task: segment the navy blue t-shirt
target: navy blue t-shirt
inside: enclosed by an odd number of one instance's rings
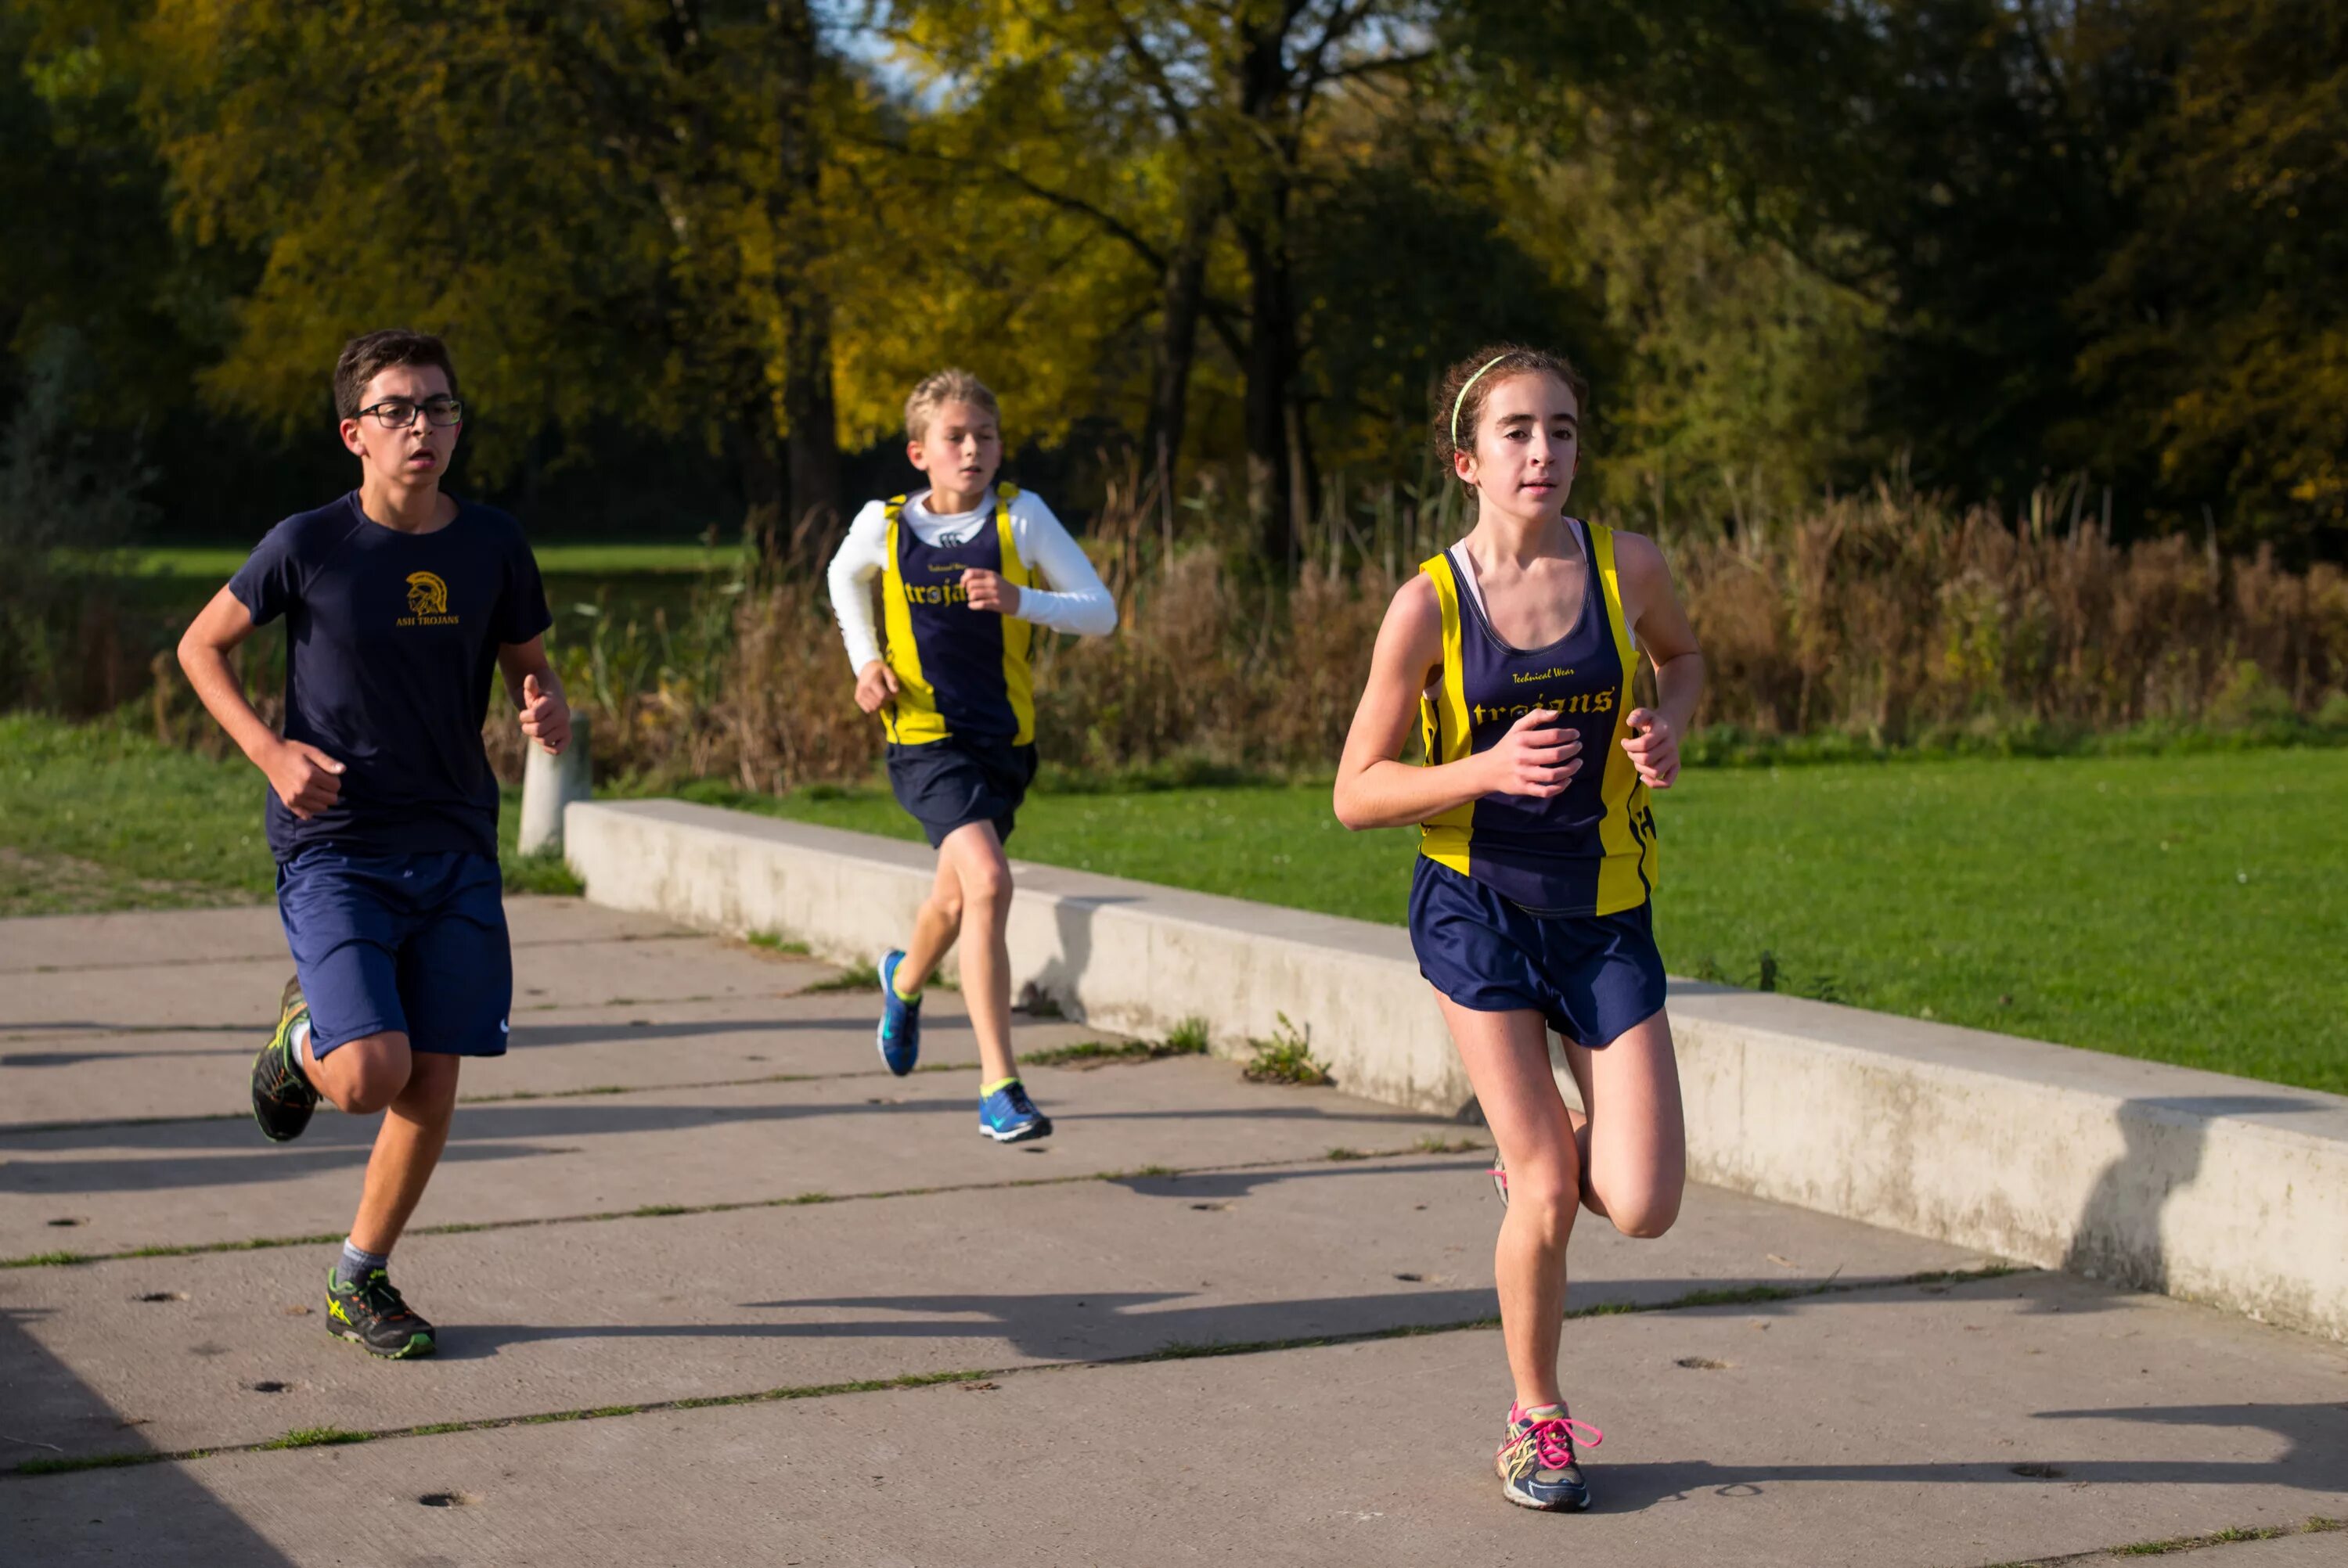
[[[310,743],[345,766],[335,804],[304,822],[294,816],[272,788],[265,810],[268,843],[280,864],[317,845],[380,855],[461,851],[495,856],[499,794],[480,738],[499,647],[539,637],[552,621],[536,563],[518,522],[506,512],[459,500],[454,521],[427,534],[408,534],[369,520],[355,491],[331,505],[287,518],[270,531],[228,586],[258,626],[285,616],[288,625],[285,739]]]

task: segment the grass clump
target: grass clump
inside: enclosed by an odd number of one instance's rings
[[[778,933],[766,931],[753,931],[745,936],[744,940],[747,946],[763,951],[795,957],[810,956],[811,950],[807,942],[786,938]]]
[[[1488,1145],[1468,1138],[1446,1139],[1430,1134],[1419,1137],[1413,1145],[1416,1152],[1427,1154],[1443,1154],[1474,1153],[1484,1150]]]
[[[501,867],[505,890],[510,894],[528,894],[558,897],[577,897],[585,893],[585,883],[570,868],[561,850],[549,850],[524,856],[517,854],[507,856]]]
[[[1196,1015],[1189,1015],[1179,1021],[1169,1032],[1163,1044],[1163,1055],[1207,1054],[1210,1046],[1210,1028],[1206,1020]]]
[[[1241,1071],[1248,1081],[1305,1086],[1327,1086],[1334,1081],[1325,1066],[1311,1055],[1309,1025],[1301,1030],[1284,1013],[1276,1014],[1279,1028],[1271,1040],[1251,1040],[1251,1056]]]
[[[297,1429],[256,1446],[262,1450],[277,1450],[355,1444],[371,1440],[376,1434],[330,1427]]]
[[[1150,1061],[1202,1053],[1205,1046],[1170,1038],[1161,1041],[1126,1040],[1113,1041],[1084,1041],[1021,1054],[1023,1064],[1041,1066],[1092,1066]]]
[[[843,992],[876,992],[880,989],[877,973],[870,970],[844,970],[831,978],[799,988],[798,994],[812,994]]]

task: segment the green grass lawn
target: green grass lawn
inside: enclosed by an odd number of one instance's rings
[[[1691,771],[1656,804],[1664,852],[1656,928],[1672,972],[1756,984],[1766,961],[1777,989],[1891,1011],[2344,1093],[2348,1087],[2348,754],[2335,750],[2273,750],[2216,755],[1933,762]],[[1023,812],[1014,853],[1027,858],[1379,921],[1402,921],[1416,835],[1408,831],[1348,835],[1333,819],[1323,786],[1038,796]],[[918,835],[882,791],[748,799],[711,791],[705,799],[904,838]]]
[[[1777,989],[2338,1092],[2348,1084],[2348,751],[2308,749],[2145,757],[1977,760],[1690,771],[1656,805],[1665,846],[1657,930],[1672,971],[1756,984],[1766,966]],[[247,764],[165,750],[131,729],[0,717],[0,915],[266,897],[272,872],[259,830],[260,782]],[[1036,795],[1023,812],[1014,853],[1026,858],[1379,921],[1401,921],[1416,841],[1411,832],[1344,833],[1318,784]],[[694,798],[903,838],[919,835],[882,789],[816,790],[778,799],[697,785]],[[515,885],[559,889],[560,868],[511,862],[511,801],[502,819]]]
[[[71,726],[26,714],[0,715],[0,916],[263,900],[273,894],[273,869],[263,835],[262,811],[266,785],[241,756],[221,761],[167,748],[119,723]],[[510,797],[499,819],[509,886],[530,891],[576,891],[576,883],[557,862],[519,859],[512,851],[519,814]]]

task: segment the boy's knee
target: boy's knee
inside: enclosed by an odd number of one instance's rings
[[[346,1114],[370,1114],[386,1109],[407,1087],[414,1063],[405,1034],[387,1032],[349,1040],[335,1048],[324,1061],[334,1070],[331,1081],[318,1084],[321,1092]]]
[[[971,905],[992,910],[1008,901],[1013,890],[1013,881],[1008,865],[999,860],[986,860],[964,870],[961,879],[963,897]]]

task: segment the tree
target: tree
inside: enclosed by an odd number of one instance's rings
[[[1350,86],[1405,76],[1428,59],[1429,0],[1068,0],[1043,8],[1007,0],[883,0],[892,34],[951,100],[973,111],[1017,98],[1067,108],[1068,117],[1007,118],[1007,127],[1101,153],[1066,183],[1035,178],[1022,165],[1033,144],[1006,140],[966,161],[1009,191],[1091,215],[1106,238],[1130,250],[1161,282],[1147,440],[1179,454],[1198,325],[1208,324],[1242,368],[1248,503],[1267,559],[1286,559],[1297,509],[1313,506],[1315,477],[1300,385],[1302,320],[1295,290],[1297,200],[1316,118]],[[1240,253],[1240,298],[1218,297],[1212,288],[1214,239],[1227,224]]]
[[[2143,122],[2155,97],[2132,19],[2147,0],[1890,0],[1863,6],[1835,0],[1690,0],[1667,11],[1623,0],[1588,0],[1570,33],[1535,8],[1470,0],[1456,31],[1495,108],[1521,123],[1574,124],[1555,111],[1574,92],[1609,112],[1626,169],[1703,205],[1860,295],[1871,308],[1876,375],[1868,398],[1879,441],[1911,447],[1919,477],[1979,494],[2018,494],[2043,481],[2058,448],[2049,434],[2085,413],[2072,370],[2085,343],[2072,297],[2099,269],[2127,220],[2111,179],[2116,153]]]
[[[2348,545],[2348,313],[2339,282],[2348,272],[2348,18],[2335,7],[2279,0],[2164,0],[2147,19],[2175,66],[2165,77],[2162,109],[2126,149],[2117,181],[2135,210],[2134,220],[2077,302],[2091,335],[2079,364],[2084,384],[2113,414],[2067,432],[2083,456],[2109,467],[2150,470],[2175,520],[2198,527],[2204,516],[2225,518],[2238,541],[2280,540],[2298,553]]]
[[[604,419],[692,436],[731,450],[751,502],[788,500],[794,525],[838,516],[840,497],[829,359],[836,272],[824,220],[829,122],[855,107],[849,82],[823,49],[806,0],[759,5],[493,4],[427,17],[366,2],[163,0],[144,30],[148,119],[174,177],[179,220],[196,240],[258,256],[259,281],[236,304],[233,341],[204,383],[225,404],[292,425],[317,417],[324,367],[356,324],[400,320],[455,334],[469,387],[489,415],[476,431],[475,460],[495,470],[510,466],[541,428],[580,435]]]

